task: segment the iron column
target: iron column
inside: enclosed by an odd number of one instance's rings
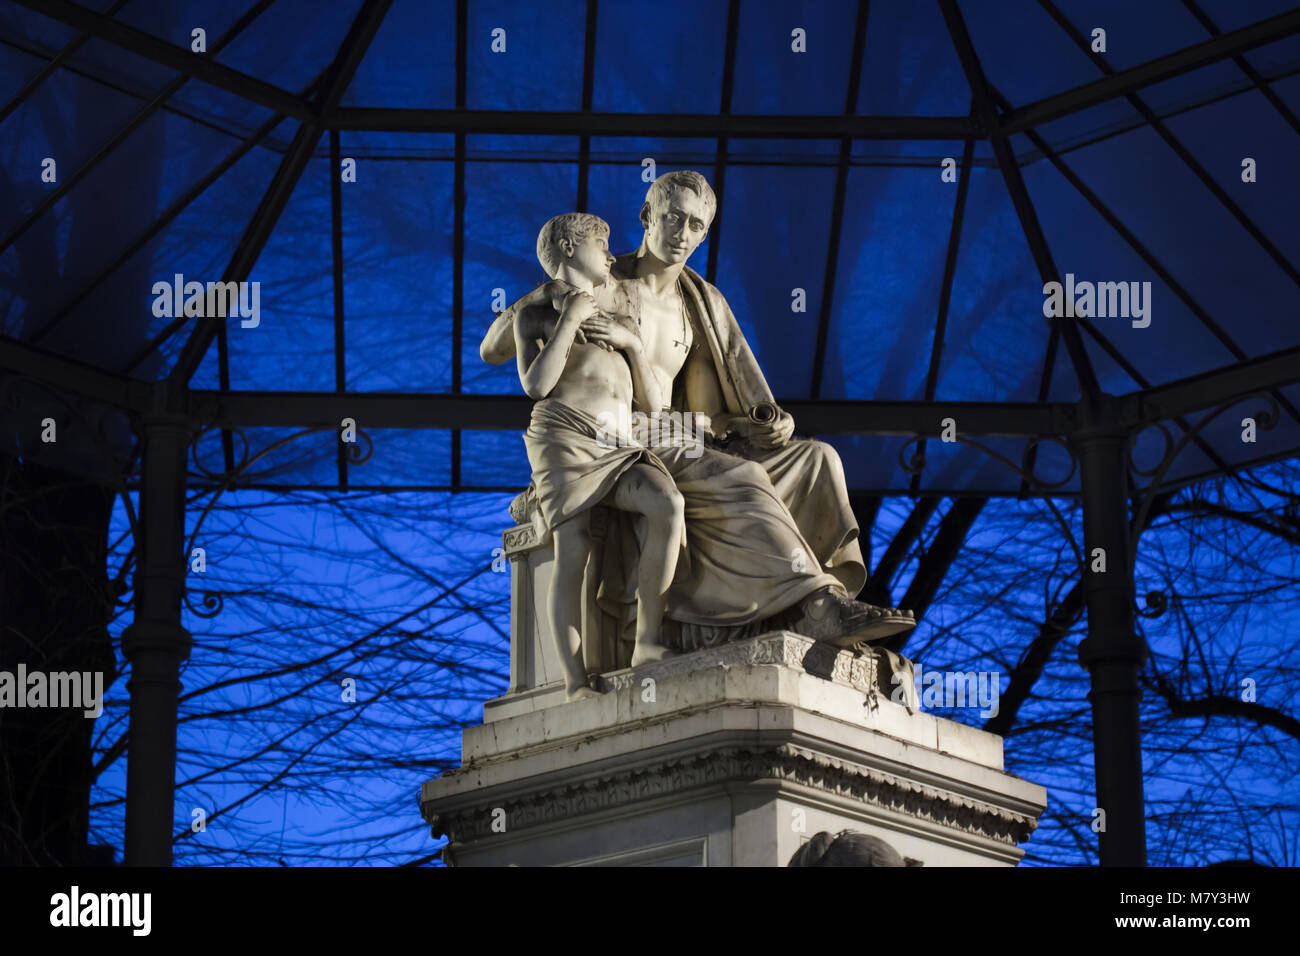
[[[179,667],[190,654],[191,637],[180,621],[185,578],[184,531],[186,460],[191,435],[187,421],[180,416],[155,414],[145,418],[139,525],[139,563],[135,577],[134,619],[123,635],[123,652],[131,664],[125,848],[126,865],[170,866],[172,857],[177,722],[180,690]]]
[[[1079,648],[1079,661],[1090,673],[1097,805],[1104,813],[1104,827],[1100,832],[1100,861],[1103,866],[1145,866],[1146,857],[1138,676],[1148,650],[1134,628],[1135,590],[1132,569],[1127,479],[1127,465],[1130,433],[1118,416],[1116,398],[1102,392],[1093,400],[1080,402],[1081,428],[1071,437],[1080,457],[1085,548],[1084,583],[1088,615],[1088,635]]]

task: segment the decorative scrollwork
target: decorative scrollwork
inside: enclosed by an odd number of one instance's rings
[[[1155,590],[1147,592],[1145,597],[1146,603],[1146,608],[1136,608],[1137,615],[1144,618],[1151,619],[1160,617],[1167,611],[1169,604],[1169,597],[1164,591]]]
[[[219,615],[224,606],[224,597],[218,592],[208,590],[202,591],[202,610],[194,606],[191,600],[191,591],[187,590],[184,596],[185,604],[192,613],[201,618],[212,618]]]
[[[1003,464],[1017,474],[1029,485],[1038,491],[1052,491],[1062,488],[1070,482],[1078,468],[1077,456],[1067,442],[1053,436],[1033,436],[1028,439],[1019,465],[1005,456],[973,440],[957,435],[953,440],[967,447],[974,448]],[[1031,460],[1041,442],[1050,442],[1059,446],[1064,450],[1070,462],[1069,472],[1061,479],[1054,481],[1046,481],[1033,473]],[[899,463],[903,470],[912,475],[919,475],[925,468],[926,456],[919,446],[931,436],[915,435],[899,448]],[[915,444],[918,448],[908,459],[904,457],[909,447]]]
[[[357,442],[344,442],[347,458],[350,464],[360,465],[365,463],[372,457],[374,450],[374,444],[368,433],[356,427]]]
[[[918,435],[910,439],[900,447],[898,456],[900,467],[910,475],[920,475],[925,468],[926,458],[924,452],[920,450],[920,443],[925,440],[925,436]],[[904,454],[909,446],[914,443],[918,445],[917,449],[910,458],[904,461]]]
[[[242,474],[251,463],[251,446],[243,429],[238,427],[210,425],[199,430],[195,435],[191,444],[191,459],[197,472],[204,477],[211,480],[221,482],[232,472]],[[241,448],[238,458],[230,470],[213,471],[204,466],[199,457],[199,448],[202,442],[207,436],[222,431],[227,431],[235,435],[239,440]]]
[[[255,454],[251,454],[251,447],[244,432],[237,427],[214,424],[198,429],[191,444],[191,458],[198,472],[216,483],[209,499],[196,521],[185,548],[185,560],[192,553],[204,523],[222,494],[233,486],[259,461],[284,446],[301,438],[333,431],[341,437],[340,430],[332,426],[312,427],[295,432],[270,444]],[[229,431],[238,435],[241,445],[240,456],[233,468],[216,473],[203,465],[198,456],[198,445],[205,436],[221,430]],[[190,601],[191,590],[187,589],[184,602],[197,617],[212,618],[220,613],[224,605],[224,598],[218,591],[202,590],[202,611]],[[358,442],[346,442],[348,459],[351,464],[364,464],[372,457],[374,450],[373,440],[363,429],[354,426]]]
[[[1269,431],[1280,422],[1280,406],[1271,394],[1260,393],[1225,402],[1203,416],[1176,441],[1168,427],[1161,422],[1155,422],[1130,436],[1127,453],[1129,470],[1135,475],[1150,479],[1135,511],[1131,526],[1129,548],[1130,575],[1135,577],[1139,537],[1145,528],[1151,508],[1163,485],[1164,478],[1183,449],[1200,435],[1208,425],[1228,410],[1247,401],[1263,401],[1267,405],[1252,416],[1258,428]],[[1164,440],[1162,454],[1155,466],[1144,470],[1137,464],[1134,455],[1139,436],[1150,428],[1157,429]],[[1159,590],[1147,591],[1145,608],[1134,606],[1136,614],[1142,618],[1153,619],[1162,616],[1177,597],[1171,587],[1169,595]]]
[[[1130,470],[1137,475],[1150,479],[1133,517],[1129,552],[1131,561],[1136,561],[1137,541],[1145,526],[1148,514],[1169,470],[1184,448],[1199,437],[1208,425],[1228,410],[1247,401],[1263,401],[1268,405],[1253,415],[1257,428],[1270,431],[1280,420],[1280,406],[1271,394],[1260,393],[1224,402],[1192,425],[1175,443],[1168,428],[1161,422],[1152,423],[1148,428],[1158,428],[1165,440],[1165,449],[1155,468],[1143,469],[1136,464],[1133,455],[1139,436],[1148,429],[1134,432],[1129,438],[1128,463]]]
[[[1135,475],[1145,478],[1153,477],[1168,459],[1174,448],[1176,443],[1170,430],[1161,422],[1150,423],[1148,428],[1157,430],[1164,440],[1163,450],[1159,459],[1154,466],[1149,469],[1144,469],[1139,466],[1134,456],[1136,451],[1138,433],[1133,436],[1128,451],[1128,468]]]

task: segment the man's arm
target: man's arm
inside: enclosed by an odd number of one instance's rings
[[[480,357],[486,363],[499,365],[517,356],[517,350],[514,333],[515,317],[522,314],[529,307],[550,303],[555,293],[557,283],[553,280],[538,287],[518,300],[496,316],[480,344]],[[586,341],[584,332],[580,327],[576,335],[576,341],[583,345]]]
[[[549,342],[538,348],[531,321],[523,314],[514,326],[520,380],[526,393],[535,400],[542,400],[552,391],[562,375],[579,326],[596,308],[590,294],[574,290],[565,299],[561,313]]]
[[[549,302],[551,291],[549,282],[536,288],[512,304],[497,316],[489,328],[480,345],[480,355],[483,361],[495,365],[499,365],[516,356],[517,352],[514,332],[516,316],[520,314],[528,307]]]
[[[503,364],[517,354],[514,332],[516,309],[512,306],[497,315],[483,339],[480,346],[480,355],[483,361],[495,365]]]

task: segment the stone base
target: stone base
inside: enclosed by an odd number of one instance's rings
[[[815,833],[851,830],[881,838],[913,865],[1016,865],[1045,805],[1045,789],[1003,772],[1001,738],[891,701],[892,682],[881,673],[884,657],[836,650],[788,632],[775,633],[606,675],[601,696],[568,704],[558,686],[536,688],[487,702],[484,723],[463,733],[463,766],[422,786],[421,808],[435,835],[450,839],[444,859],[456,865],[648,865],[783,866]]]

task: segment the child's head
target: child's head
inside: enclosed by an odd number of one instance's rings
[[[586,213],[569,213],[553,217],[542,228],[537,239],[537,256],[546,273],[553,278],[557,277],[562,267],[567,266],[579,276],[595,284],[601,284],[607,279],[614,258],[608,251],[609,226],[605,221],[594,215]]]

